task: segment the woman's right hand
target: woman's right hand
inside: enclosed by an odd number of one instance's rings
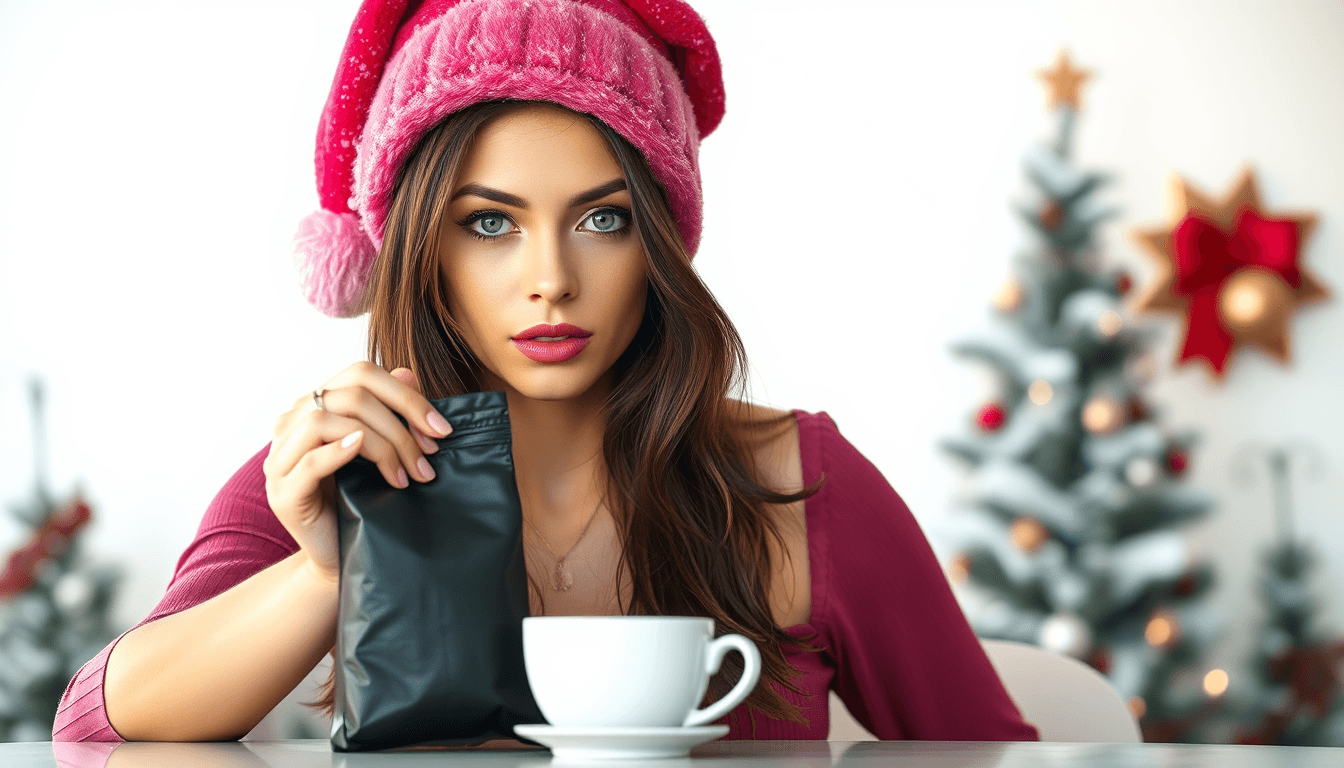
[[[385,479],[394,487],[406,488],[411,480],[427,483],[434,474],[423,454],[438,451],[437,444],[425,435],[443,437],[452,430],[420,391],[413,372],[403,367],[389,372],[372,362],[360,361],[343,370],[322,386],[325,411],[317,408],[311,392],[303,395],[275,422],[272,445],[263,465],[270,508],[299,545],[317,574],[336,583],[339,576],[339,566],[334,473],[359,454],[377,465]],[[402,424],[394,414],[403,416],[410,428]]]

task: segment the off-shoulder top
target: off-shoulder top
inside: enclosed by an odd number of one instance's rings
[[[833,688],[857,721],[880,739],[959,740],[1037,740],[1037,729],[1023,720],[970,627],[922,531],[906,505],[875,466],[841,435],[829,415],[796,410],[804,485],[825,475],[823,488],[804,502],[811,587],[810,621],[785,631],[824,649],[816,653],[785,647],[785,657],[800,673],[792,682],[799,694],[778,687],[782,696],[798,706],[806,724],[771,719],[740,706],[721,721],[731,726],[727,739],[826,739],[829,730],[828,693]],[[163,598],[139,626],[206,601],[297,551],[296,543],[268,507],[262,466],[269,444],[245,463],[226,483],[206,510],[196,535],[181,556]],[[78,671],[63,695],[53,727],[53,741],[122,741],[107,718],[103,694],[105,666],[120,636]]]

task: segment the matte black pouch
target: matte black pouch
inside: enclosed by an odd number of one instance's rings
[[[520,506],[512,459],[510,426],[505,393],[492,390],[430,401],[454,429],[438,442],[439,451],[425,455],[437,474],[431,482],[399,489],[390,485],[371,461],[358,456],[336,473],[341,564],[332,748],[341,752],[385,749],[413,745],[460,745],[513,736],[514,724],[546,722],[531,696],[522,655],[522,621],[529,613]]]

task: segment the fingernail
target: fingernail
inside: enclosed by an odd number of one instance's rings
[[[435,472],[425,458],[423,456],[418,459],[417,465],[420,475],[428,480],[432,480],[435,476]]]
[[[446,436],[452,431],[451,427],[441,415],[436,411],[430,411],[427,415],[427,420],[431,427],[437,431],[442,436]]]
[[[438,446],[436,442],[427,436],[415,429],[414,433],[418,443],[422,449],[427,453],[434,453],[438,451]]]
[[[342,448],[348,448],[354,445],[359,440],[363,433],[363,430],[358,430],[344,437],[341,443]]]
[[[398,482],[398,487],[405,488],[410,484],[405,469],[399,467],[397,476]]]

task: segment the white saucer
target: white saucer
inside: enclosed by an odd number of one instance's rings
[[[514,733],[549,747],[557,760],[628,759],[669,758],[685,757],[691,748],[721,737],[729,731],[728,725],[641,728],[635,727],[558,727],[545,724],[515,725]]]

